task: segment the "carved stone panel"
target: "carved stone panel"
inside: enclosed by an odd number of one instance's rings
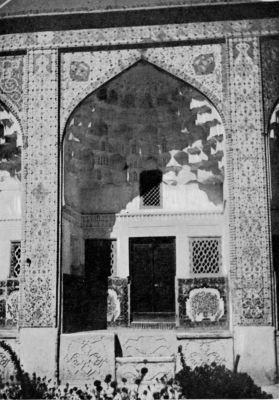
[[[113,377],[115,372],[114,369],[115,364],[114,353],[114,334],[106,332],[91,332],[66,335],[61,335],[61,355],[60,360],[61,378],[63,382],[76,382],[81,381],[86,382],[92,382],[96,379],[102,380],[108,374],[112,374]]]
[[[225,339],[198,339],[193,340],[182,340],[179,344],[181,345],[183,354],[185,358],[186,364],[192,368],[194,368],[201,365],[214,363],[224,365],[230,369],[233,367],[233,341],[231,338]],[[180,361],[178,357],[178,362],[177,369],[181,368],[180,367]]]
[[[139,330],[135,329],[130,329],[126,330],[118,331],[118,337],[121,350],[123,357],[141,357],[145,358],[150,357],[172,357],[176,354],[177,350],[177,346],[176,337],[175,331],[169,330],[159,330],[143,329]]]

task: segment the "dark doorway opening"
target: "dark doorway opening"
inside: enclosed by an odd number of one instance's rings
[[[130,260],[131,282],[131,313],[132,321],[174,321],[175,313],[175,237],[145,237],[143,238],[130,238]]]
[[[111,274],[111,262],[112,240],[108,239],[87,239],[85,242],[85,268],[83,277],[64,274],[63,279],[64,302],[63,309],[63,332],[75,332],[79,331],[107,329],[107,305],[108,283],[108,278]]]
[[[275,234],[273,234],[272,237],[272,245],[273,265],[274,277],[276,292],[277,310],[279,309],[279,295],[278,291],[279,287],[279,235]],[[277,327],[278,325],[278,320],[277,322]]]
[[[88,306],[88,327],[93,330],[103,329],[107,329],[107,305],[108,283],[108,278],[111,274],[111,240],[107,239],[87,239],[85,242],[85,273],[87,284],[87,295],[90,300]]]

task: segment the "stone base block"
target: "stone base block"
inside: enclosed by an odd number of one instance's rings
[[[31,374],[34,372],[39,376],[43,377],[54,378],[57,371],[57,329],[53,328],[21,328],[19,333],[20,343],[20,359],[25,371]]]
[[[224,365],[231,370],[233,367],[233,338],[196,338],[192,339],[186,338],[187,339],[182,339],[178,342],[182,347],[182,351],[185,358],[186,364],[192,368],[205,364],[209,364],[213,363]],[[177,358],[177,370],[181,369],[180,360],[180,355]]]
[[[239,354],[240,356],[239,366],[238,370],[241,371],[246,372],[260,385],[268,384],[274,380],[276,371],[276,361],[275,338],[275,332],[273,327],[265,326],[267,327],[253,326],[239,326],[234,328],[234,343],[235,355]]]
[[[173,357],[177,352],[177,344],[175,331],[165,331],[157,329],[133,329],[129,329],[117,330],[117,340],[119,347],[117,355],[123,357]]]
[[[114,349],[115,345],[115,334],[107,331],[91,331],[93,332],[88,332],[68,334],[61,335],[60,350],[60,378],[64,384],[67,382],[81,384],[97,379],[103,380],[108,373],[115,377],[115,353]]]
[[[168,378],[173,378],[175,373],[175,357],[149,357],[145,358],[141,357],[122,357],[116,358],[116,378],[119,383],[122,378],[126,378],[129,385],[133,384],[137,378],[141,376],[141,368],[147,368],[148,371],[142,383],[144,385],[148,385],[164,376]]]

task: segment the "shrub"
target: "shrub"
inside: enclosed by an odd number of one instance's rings
[[[40,377],[37,377],[35,373],[30,377],[28,373],[24,372],[22,368],[18,357],[14,350],[11,347],[11,346],[4,341],[0,341],[0,347],[9,354],[12,363],[15,369],[15,377],[11,376],[9,381],[5,383],[1,382],[1,386],[0,398],[15,399],[43,399],[47,389],[47,385],[46,378],[41,379]]]
[[[176,375],[175,379],[181,388],[183,397],[186,398],[204,398],[243,399],[249,398],[262,399],[273,398],[272,396],[262,391],[260,387],[258,387],[247,373],[242,373],[234,372],[228,369],[223,365],[219,365],[215,364],[198,366],[192,370],[189,366],[187,366],[182,352],[180,347],[179,351],[182,368]]]

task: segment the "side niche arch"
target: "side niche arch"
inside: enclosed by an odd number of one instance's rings
[[[22,133],[20,124],[16,116],[5,103],[0,101],[0,244],[1,264],[0,279],[2,290],[0,298],[0,327],[13,328],[17,326],[18,320],[18,305],[19,279],[21,267],[21,200],[22,196],[21,173],[21,163]]]
[[[172,214],[183,213],[222,213],[224,201],[225,159],[225,131],[221,116],[206,96],[189,84],[144,60],[140,60],[87,96],[73,111],[66,124],[63,139],[63,188],[62,233],[63,309],[64,332],[107,328],[107,308],[108,278],[117,272],[114,241],[118,239],[117,217],[124,215],[146,214],[161,212]],[[145,184],[143,191],[141,179],[145,176],[153,176],[154,183]],[[98,263],[94,266],[87,261],[93,249]]]

